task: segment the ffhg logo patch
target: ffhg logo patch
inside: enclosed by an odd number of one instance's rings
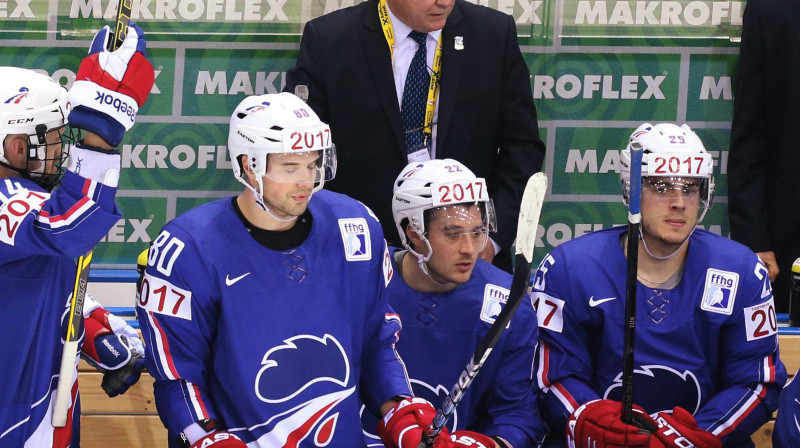
[[[735,300],[739,277],[737,273],[712,269],[708,269],[707,273],[702,302],[701,309],[721,314],[731,315]]]
[[[348,219],[339,219],[338,223],[344,244],[345,256],[348,261],[367,261],[371,259],[371,242],[368,225],[364,218],[350,218]]]
[[[500,313],[509,296],[509,290],[496,285],[488,284],[485,287],[483,302],[480,319],[490,324],[493,324]]]

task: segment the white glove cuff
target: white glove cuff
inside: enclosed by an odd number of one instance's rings
[[[72,87],[67,94],[67,100],[71,105],[72,108],[81,105],[105,114],[111,117],[125,127],[126,131],[131,129],[135,121],[136,116],[138,112],[138,105],[132,97],[118,92],[107,89],[91,81],[79,80],[74,82]]]
[[[110,153],[106,154],[99,152],[85,149],[78,146],[73,146],[70,150],[69,164],[68,169],[85,178],[99,182],[110,187],[116,188],[118,185],[121,162],[121,155]]]

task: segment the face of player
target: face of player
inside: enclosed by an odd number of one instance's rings
[[[434,211],[427,230],[427,237],[433,251],[431,258],[427,264],[430,276],[439,283],[447,283],[462,284],[467,282],[470,278],[479,253],[485,246],[488,240],[488,232],[482,218],[481,209],[475,205],[458,205],[439,208]]]
[[[404,23],[416,31],[424,33],[442,29],[453,7],[455,0],[387,0],[391,11]]]
[[[648,177],[643,180],[642,191],[641,211],[642,219],[642,233],[650,250],[657,254],[668,254],[674,252],[688,237],[694,229],[698,221],[698,215],[700,208],[700,179],[694,178],[664,177]]]
[[[265,204],[276,217],[286,219],[302,215],[306,209],[319,173],[317,166],[318,160],[320,156],[319,152],[304,152],[293,154],[268,154],[267,174],[263,178],[264,193],[263,198]]]
[[[64,128],[53,129],[47,132],[46,137],[47,144],[45,150],[46,156],[44,174],[47,175],[54,175],[58,173],[61,162],[61,155],[63,151],[62,136],[64,132]]]
[[[46,135],[46,145],[40,146],[37,150],[37,159],[28,160],[29,145],[28,140],[28,135],[23,134],[8,136],[6,139],[6,153],[12,166],[32,172],[39,172],[46,175],[50,174],[54,174],[58,171],[58,167],[57,163],[60,162],[62,151],[62,140],[63,128],[49,130]],[[44,170],[41,169],[44,162]],[[11,155],[12,151],[15,155]]]

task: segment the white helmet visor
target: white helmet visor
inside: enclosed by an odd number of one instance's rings
[[[689,177],[667,176],[665,177],[644,177],[642,183],[642,197],[656,200],[671,201],[682,199],[687,207],[708,208],[711,202],[709,181],[705,178]]]
[[[461,203],[453,205],[447,205],[425,210],[424,214],[425,228],[425,235],[429,240],[436,234],[437,240],[454,243],[468,240],[472,242],[478,251],[482,250],[488,241],[489,232],[496,232],[496,217],[492,200],[469,203]]]
[[[313,184],[315,188],[320,187],[327,181],[334,178],[336,170],[336,163],[335,148],[332,146],[321,150],[313,151],[303,151],[292,153],[272,153],[264,154],[267,158],[265,177],[274,183],[287,184]]]

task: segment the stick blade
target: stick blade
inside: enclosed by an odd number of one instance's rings
[[[524,191],[520,207],[515,254],[524,256],[528,263],[532,262],[538,226],[542,207],[547,188],[547,177],[544,173],[540,172],[531,176],[528,181]]]

